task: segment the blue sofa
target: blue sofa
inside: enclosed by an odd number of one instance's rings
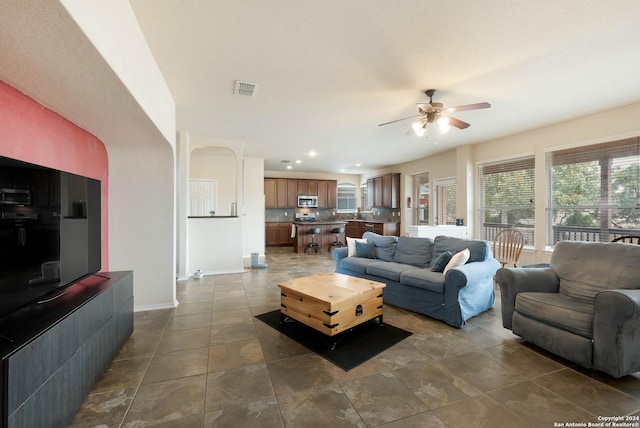
[[[335,272],[385,283],[384,295],[383,299],[385,303],[425,315],[443,321],[452,326],[460,328],[464,326],[467,320],[491,308],[494,300],[493,277],[500,265],[492,256],[489,242],[481,240],[471,240],[442,236],[438,236],[434,239],[403,236],[399,237],[383,236],[370,232],[365,232],[362,238],[373,244],[373,254],[366,257],[348,256],[348,247],[333,249],[332,256],[336,263]],[[466,264],[451,269],[445,274],[431,270],[432,262],[438,259],[441,254],[447,252],[456,253],[469,248],[470,256]]]

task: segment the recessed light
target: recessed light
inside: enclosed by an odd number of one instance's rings
[[[309,156],[311,157],[315,157],[317,154],[316,152],[312,150],[312,151],[309,152]]]
[[[287,165],[286,169],[292,169],[292,166],[291,165]]]
[[[294,161],[297,163],[295,164],[300,164],[302,161],[298,159],[299,160]]]
[[[354,166],[359,167],[363,164],[358,163]]]

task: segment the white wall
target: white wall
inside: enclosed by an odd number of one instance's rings
[[[191,152],[189,167],[189,179],[198,179],[215,180],[217,183],[217,191],[216,206],[213,208],[218,216],[226,216],[231,215],[230,210],[232,203],[237,203],[237,196],[236,161],[234,153],[230,150],[225,148],[198,148]]]
[[[265,214],[264,191],[264,163],[263,159],[257,158],[244,158],[243,166],[244,178],[244,204],[241,211],[243,222],[243,237],[242,235],[244,267],[250,266],[250,257],[252,252],[258,252],[261,263],[264,259],[265,245]]]
[[[113,106],[103,106],[100,97],[85,101],[82,94],[72,98],[76,104],[90,111],[88,123],[78,123],[103,140],[108,153],[109,172],[109,269],[114,270],[134,270],[134,301],[136,310],[152,309],[175,306],[175,111],[175,103],[148,47],[129,2],[125,0],[60,0],[60,2],[105,62],[99,74],[73,76],[67,72],[65,77],[70,85],[81,88],[90,80],[91,87],[118,94],[109,98]],[[91,61],[91,68],[102,63],[91,56],[78,55],[73,58],[79,71],[86,67],[85,62]],[[123,116],[117,123],[101,114],[101,109],[108,111],[115,106]],[[51,49],[59,49],[63,58],[68,58],[68,48],[63,41],[54,41]]]

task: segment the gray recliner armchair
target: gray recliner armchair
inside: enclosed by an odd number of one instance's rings
[[[500,268],[495,277],[501,292],[503,326],[527,341],[586,368],[599,370],[617,378],[640,370],[640,245],[612,243],[560,242],[555,245],[549,268]]]

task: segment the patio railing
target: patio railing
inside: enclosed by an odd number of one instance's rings
[[[619,236],[628,235],[640,236],[640,229],[608,228],[603,233],[602,229],[593,227],[565,226],[553,226],[553,244],[562,241],[608,242]],[[525,245],[533,245],[533,237],[534,233],[533,226],[496,223],[483,223],[482,239],[493,241],[496,235],[502,230],[510,228],[514,228],[522,232],[525,237]]]

